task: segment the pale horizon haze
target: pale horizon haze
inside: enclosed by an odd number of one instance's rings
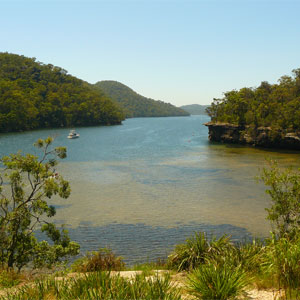
[[[43,0],[39,1],[27,0],[0,0],[1,17],[0,52],[8,52],[36,58],[39,62],[48,63],[64,68],[71,74],[90,83],[95,83],[102,80],[114,80],[123,83],[142,95],[153,99],[171,103],[177,106],[192,104],[210,104],[213,98],[219,98],[227,91],[244,87],[257,87],[263,80],[274,84],[282,75],[291,75],[292,70],[300,67],[300,1],[243,0],[237,1],[174,1],[121,0],[117,1]]]

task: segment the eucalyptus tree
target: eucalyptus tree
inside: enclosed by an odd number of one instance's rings
[[[48,220],[56,214],[55,207],[48,204],[48,200],[57,195],[64,199],[68,198],[70,194],[70,187],[68,181],[64,180],[62,176],[57,174],[55,170],[59,158],[62,159],[66,157],[66,147],[52,147],[53,138],[49,137],[45,140],[39,139],[34,145],[42,151],[40,156],[19,153],[1,157],[0,182],[0,262],[3,268],[16,268],[19,270],[26,265],[31,264],[32,267],[51,266],[65,258],[79,253],[79,246],[76,242],[71,242],[66,229],[59,230],[54,223]],[[40,230],[47,236],[47,240],[40,241],[35,236],[36,230]]]

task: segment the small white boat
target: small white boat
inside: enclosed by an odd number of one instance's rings
[[[80,135],[78,133],[77,134],[75,130],[71,130],[67,138],[72,139],[79,138]]]

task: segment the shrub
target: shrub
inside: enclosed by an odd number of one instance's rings
[[[0,270],[0,288],[9,288],[14,286],[20,283],[23,278],[23,276],[19,273],[17,273],[13,270]]]
[[[204,232],[196,232],[193,236],[187,239],[185,244],[180,244],[176,246],[174,252],[170,254],[168,258],[168,262],[171,267],[175,268],[179,271],[186,270],[191,270],[204,263],[207,257],[217,256],[221,254],[226,249],[231,247],[231,244],[229,242],[229,238],[225,235],[219,239],[213,238],[209,242]]]
[[[224,300],[235,299],[243,293],[244,289],[249,283],[246,273],[240,266],[235,267],[227,264],[223,264],[209,263],[200,266],[189,275],[188,280],[188,288],[190,293],[198,298],[205,300]]]
[[[88,252],[85,257],[81,258],[74,263],[72,267],[73,270],[79,272],[92,272],[99,271],[112,270],[117,271],[122,270],[125,268],[125,264],[123,261],[122,257],[118,257],[109,249],[104,248],[100,248],[99,251]]]
[[[275,277],[279,289],[283,288],[285,292],[285,299],[300,299],[300,236],[299,234],[291,238],[287,235],[278,239],[273,233],[272,238],[268,240],[267,250],[265,254],[265,260],[264,265],[266,273],[270,275]]]
[[[233,246],[229,248],[224,248],[222,252],[218,253],[218,255],[213,258],[220,263],[225,263],[225,262],[229,263],[234,266],[240,266],[242,269],[250,274],[255,275],[259,274],[261,271],[261,266],[263,259],[263,255],[265,248],[263,244],[258,240],[253,240],[252,243],[240,243]]]
[[[127,279],[123,278],[119,275],[112,276],[109,272],[96,272],[86,274],[82,277],[78,278],[65,279],[60,281],[54,279],[50,279],[43,281],[38,281],[33,285],[28,285],[21,288],[17,291],[8,294],[3,297],[0,296],[0,300],[29,300],[52,299],[57,299],[72,300],[76,299],[93,300],[107,300],[118,299],[127,300],[131,299],[158,300],[180,300],[181,297],[177,288],[171,285],[170,280],[170,275],[161,278],[157,275],[150,279],[140,275],[132,279]]]
[[[268,218],[271,222],[273,226],[273,232],[279,237],[285,236],[286,234],[293,235],[299,230],[300,220],[300,170],[296,170],[291,168],[281,169],[278,166],[277,162],[269,161],[269,168],[264,168],[261,177],[265,185],[269,187],[265,192],[270,195],[272,203],[271,207],[266,209],[268,213]]]

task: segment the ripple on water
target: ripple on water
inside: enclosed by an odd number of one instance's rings
[[[80,226],[69,230],[72,239],[78,241],[81,245],[81,249],[82,253],[93,250],[97,250],[101,247],[107,247],[111,249],[116,253],[124,258],[126,264],[131,265],[148,261],[154,261],[158,258],[165,259],[172,250],[176,244],[183,243],[186,239],[197,231],[202,231],[206,232],[208,237],[212,235],[219,237],[226,233],[231,236],[233,241],[250,240],[252,235],[246,229],[228,224],[213,225],[205,224],[182,224],[178,226],[169,228],[160,226],[148,226],[145,224],[120,224],[116,223],[103,226],[94,227],[86,224]]]
[[[70,229],[71,236],[81,244],[83,251],[108,246],[125,257],[127,262],[132,263],[165,256],[175,244],[182,242],[195,231],[213,232],[217,235],[225,233],[232,234],[234,239],[245,239],[251,235],[260,237],[267,236],[270,228],[266,218],[265,209],[270,203],[262,183],[257,183],[255,178],[265,164],[265,157],[276,159],[284,166],[291,165],[300,166],[300,154],[290,151],[275,151],[232,145],[209,143],[207,128],[201,125],[210,119],[206,116],[193,116],[182,118],[143,118],[126,120],[122,126],[77,128],[81,139],[71,140],[66,139],[69,129],[51,129],[12,134],[0,134],[0,157],[21,150],[25,152],[34,152],[32,145],[38,138],[44,138],[50,135],[56,136],[55,145],[67,146],[68,156],[57,169],[71,184],[71,197],[65,200],[52,199],[51,203],[57,207],[56,223],[65,223]]]

